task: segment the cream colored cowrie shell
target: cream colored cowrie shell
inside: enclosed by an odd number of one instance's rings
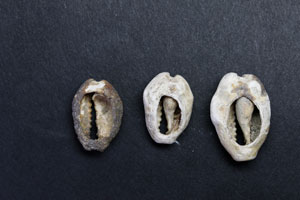
[[[165,72],[159,74],[155,77],[152,80],[147,86],[144,91],[143,95],[143,99],[145,112],[145,117],[147,128],[153,140],[158,143],[169,144],[174,143],[179,135],[184,131],[188,124],[191,116],[193,104],[193,95],[191,90],[186,80],[182,76],[178,75],[171,77],[169,73]],[[162,112],[163,107],[166,118],[168,131],[167,130],[166,134],[161,133],[159,129],[160,125]]]
[[[256,157],[259,150],[266,138],[269,131],[271,114],[270,101],[267,93],[263,85],[256,76],[248,74],[241,77],[234,73],[229,73],[224,76],[220,82],[216,92],[213,97],[211,103],[211,119],[216,129],[220,141],[226,150],[227,150],[234,160],[239,161],[245,161],[254,159]],[[235,121],[236,117],[245,138],[245,145],[239,145],[236,141],[236,125]],[[255,107],[257,108],[258,112],[254,112]]]
[[[92,79],[90,79],[85,82],[81,86],[74,97],[72,105],[72,111],[74,123],[74,127],[79,140],[83,147],[87,150],[95,150],[103,152],[109,145],[112,140],[117,134],[119,130],[123,113],[123,107],[122,102],[117,92],[110,83],[104,80],[98,82]],[[90,139],[91,119],[91,112],[92,100],[94,103],[96,114],[96,125],[98,130],[97,133],[98,139]]]

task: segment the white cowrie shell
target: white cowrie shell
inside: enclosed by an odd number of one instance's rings
[[[259,150],[266,138],[269,131],[271,114],[270,101],[267,93],[263,85],[256,76],[248,74],[241,77],[234,73],[229,73],[224,76],[220,82],[216,92],[213,97],[211,103],[211,119],[215,127],[221,143],[224,147],[227,150],[234,160],[239,161],[245,161],[255,159]],[[236,129],[235,124],[234,107],[236,111],[237,120],[243,132],[246,144],[244,145],[239,145],[236,141]],[[258,109],[259,115],[255,116],[253,115],[254,105]]]
[[[191,90],[186,80],[182,76],[178,75],[171,77],[169,73],[163,72],[154,77],[150,83],[146,87],[143,94],[143,98],[145,113],[145,117],[147,128],[153,140],[158,143],[169,144],[174,143],[181,133],[184,131],[188,124],[191,116],[194,98]],[[159,127],[161,121],[162,109],[164,109],[165,114],[168,125],[167,124],[168,130],[166,134],[160,133]]]

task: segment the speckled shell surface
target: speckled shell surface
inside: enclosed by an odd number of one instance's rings
[[[121,100],[117,92],[110,83],[104,80],[98,82],[92,79],[89,79],[83,83],[79,89],[74,97],[72,105],[72,112],[74,123],[74,128],[80,142],[84,148],[89,151],[90,150],[104,151],[109,145],[112,140],[117,134],[119,130],[121,123],[123,112],[123,105]],[[98,139],[91,139],[89,133],[90,135],[91,121],[91,101],[93,101],[95,106],[96,114],[96,123],[98,131],[97,133]],[[90,97],[87,95],[93,95]]]
[[[264,87],[260,81],[256,76],[248,74],[244,75],[241,77],[234,73],[229,73],[224,76],[220,82],[216,92],[213,97],[211,103],[211,119],[216,129],[220,141],[226,150],[227,150],[234,160],[239,161],[245,161],[254,159],[256,157],[259,150],[266,138],[269,131],[271,114],[270,101],[267,93]],[[233,128],[228,125],[230,120],[230,111],[231,105],[241,97],[245,97],[251,101],[255,105],[259,112],[259,116],[261,120],[260,130],[258,136],[248,144],[244,145],[239,145],[235,140],[235,128]],[[237,105],[237,109],[244,108],[238,111],[239,113],[239,120],[242,121],[241,112],[244,113],[244,122],[247,118],[247,112],[251,112],[252,108],[248,106],[249,102],[241,102],[240,105]]]
[[[143,100],[144,104],[146,125],[149,132],[153,140],[158,143],[169,144],[174,143],[179,135],[184,131],[188,124],[192,113],[193,101],[194,97],[188,83],[182,76],[178,75],[171,77],[169,73],[163,72],[154,77],[144,90],[143,96]],[[167,134],[162,134],[159,129],[159,125],[161,120],[161,110],[162,106],[160,104],[161,99],[168,96],[168,100],[172,100],[175,106],[176,102],[180,110],[180,120],[176,126],[176,127]],[[169,116],[173,116],[172,113],[168,114],[167,106],[164,105],[170,102],[166,100],[163,105],[165,110],[167,121]],[[168,123],[172,126],[173,121],[172,123],[169,119]]]

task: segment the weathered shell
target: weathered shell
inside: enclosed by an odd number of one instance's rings
[[[147,86],[144,91],[143,96],[144,105],[145,113],[145,117],[147,128],[153,140],[158,143],[170,144],[174,143],[179,135],[184,131],[188,124],[191,116],[193,104],[193,95],[188,83],[182,76],[178,75],[171,77],[169,73],[165,72],[157,75]],[[161,120],[162,110],[163,108],[166,117],[168,130],[166,134],[162,134],[159,129],[160,124]]]
[[[271,114],[270,101],[267,93],[264,87],[260,81],[256,76],[248,74],[241,77],[234,73],[229,73],[224,76],[220,82],[216,92],[213,97],[211,103],[211,119],[216,129],[219,139],[222,144],[235,161],[245,161],[255,159],[259,150],[266,138],[269,131]],[[243,132],[246,144],[244,145],[239,145],[236,141],[236,133],[235,114],[234,109],[236,112],[237,120]],[[253,114],[254,106],[258,109],[259,113],[257,116]]]
[[[123,112],[123,107],[122,102],[117,92],[110,83],[104,80],[98,82],[92,79],[89,79],[83,83],[79,89],[74,97],[72,105],[74,125],[75,130],[77,135],[80,142],[86,150],[97,150],[103,152],[109,145],[112,140],[117,134],[119,130],[121,123]],[[96,114],[96,125],[98,130],[97,133],[98,139],[90,139],[91,117],[91,111],[92,101],[94,102]]]

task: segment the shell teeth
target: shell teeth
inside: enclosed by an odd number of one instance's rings
[[[160,127],[160,126],[162,118],[162,106],[160,105],[158,106],[157,117],[157,125],[159,129]]]
[[[92,101],[90,97],[88,102],[87,103],[88,109],[88,113],[89,125],[88,123],[89,130],[92,126]]]
[[[230,115],[228,123],[230,131],[231,136],[236,142],[236,137],[237,133],[236,124],[235,119],[236,121],[235,112],[233,108],[229,108],[231,109],[230,111]]]

